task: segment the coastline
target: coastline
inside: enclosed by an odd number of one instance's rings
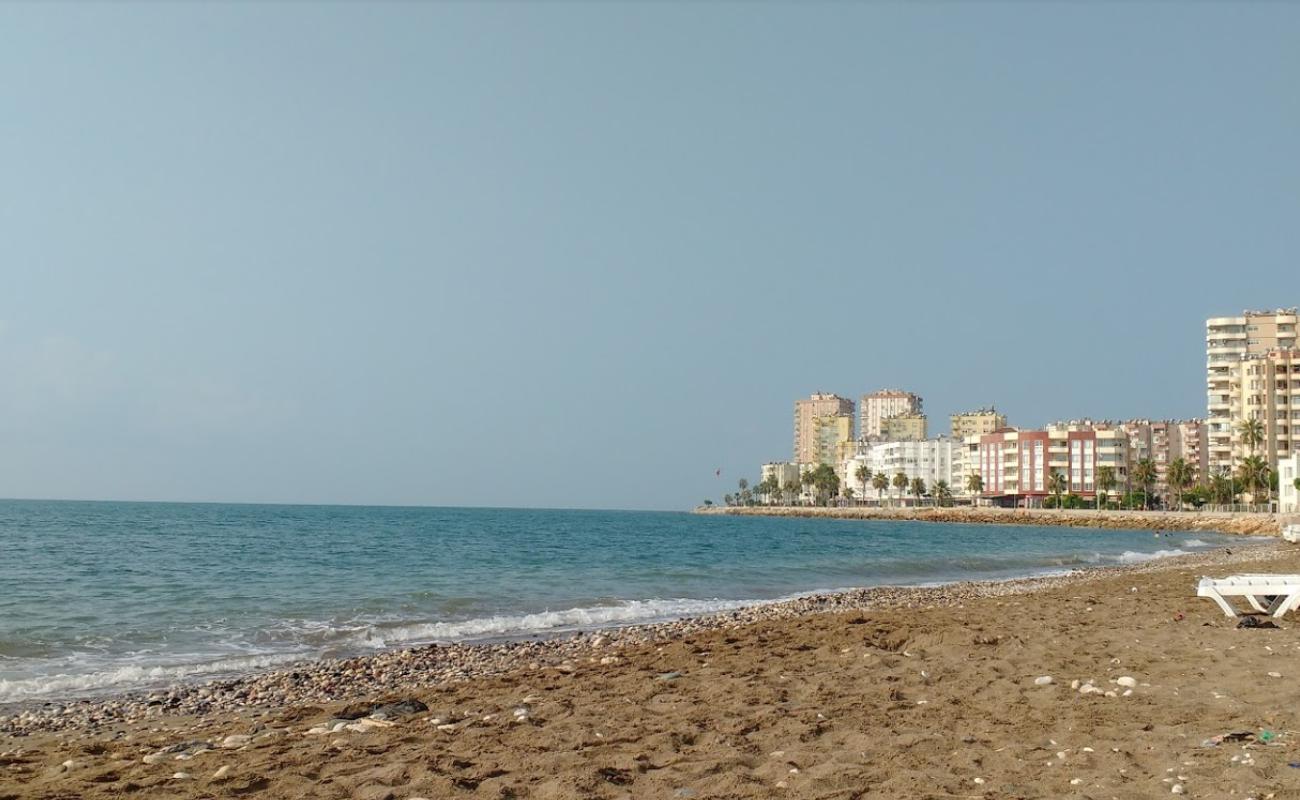
[[[1243,535],[1278,535],[1285,524],[1300,522],[1296,515],[1226,512],[1181,512],[1126,510],[1076,510],[945,507],[892,507],[744,506],[734,507],[700,506],[691,512],[701,515],[799,517],[859,520],[900,520],[943,523],[1080,527],[1110,529],[1133,529],[1187,532],[1214,532]]]
[[[1237,571],[1300,571],[1300,549],[1266,541],[1126,566],[1090,568],[1059,576],[905,589],[885,588],[820,595],[689,620],[588,633],[543,642],[416,648],[293,669],[142,698],[141,713],[106,713],[103,702],[77,703],[46,710],[0,732],[0,798],[111,798],[130,794],[190,798],[240,795],[405,800],[479,796],[496,798],[769,797],[1091,797],[1168,795],[1175,781],[1193,796],[1284,796],[1300,778],[1286,766],[1300,728],[1300,685],[1271,676],[1292,677],[1292,644],[1287,633],[1239,629],[1211,603],[1194,597],[1196,576]],[[1250,740],[1216,743],[1215,736],[1245,730]]]
[[[489,678],[517,670],[541,670],[623,647],[656,644],[706,631],[731,629],[766,621],[795,619],[814,614],[952,605],[972,599],[1029,593],[1122,573],[1140,574],[1176,566],[1216,565],[1256,559],[1270,552],[1283,552],[1279,542],[1246,543],[1229,555],[1219,550],[1155,558],[1134,564],[1074,568],[1064,572],[989,580],[969,580],[920,585],[882,585],[803,594],[793,598],[759,602],[730,610],[649,623],[599,626],[574,632],[555,632],[517,638],[400,647],[336,659],[306,659],[224,678],[185,682],[154,689],[100,692],[93,695],[30,699],[0,706],[0,736],[76,730],[94,730],[172,715],[197,715],[251,708],[353,701],[366,697]]]

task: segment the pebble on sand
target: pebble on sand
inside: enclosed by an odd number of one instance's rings
[[[1040,676],[1034,680],[1035,685],[1040,686],[1045,686],[1053,684],[1053,678],[1050,676]]]
[[[1137,686],[1137,682],[1136,679],[1130,676],[1121,676],[1116,681],[1117,684],[1126,688],[1133,688]]]

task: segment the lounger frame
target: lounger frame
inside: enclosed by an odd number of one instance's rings
[[[1197,596],[1211,599],[1230,617],[1237,617],[1239,612],[1228,602],[1227,597],[1244,597],[1253,609],[1258,612],[1280,617],[1300,606],[1300,575],[1272,575],[1250,574],[1229,576],[1225,578],[1202,578],[1198,585]]]

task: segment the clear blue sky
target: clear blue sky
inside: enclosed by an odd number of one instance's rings
[[[932,418],[992,402],[1022,425],[1069,417],[1192,416],[1204,413],[1203,318],[1253,307],[1300,304],[1300,6],[1292,4],[446,4],[7,4],[0,18],[0,496],[253,501],[682,508],[730,490],[762,461],[790,458],[792,401],[816,389],[849,394],[896,386],[921,392]]]

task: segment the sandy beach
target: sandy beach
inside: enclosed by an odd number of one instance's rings
[[[44,708],[0,721],[0,798],[148,797],[391,798],[581,798],[1138,797],[1288,797],[1300,792],[1300,687],[1294,622],[1283,619],[1279,629],[1240,629],[1210,602],[1193,597],[1199,575],[1259,571],[1300,572],[1300,551],[1272,543],[1061,577],[824,595],[693,620],[593,633],[542,642],[412,649],[128,698]]]

